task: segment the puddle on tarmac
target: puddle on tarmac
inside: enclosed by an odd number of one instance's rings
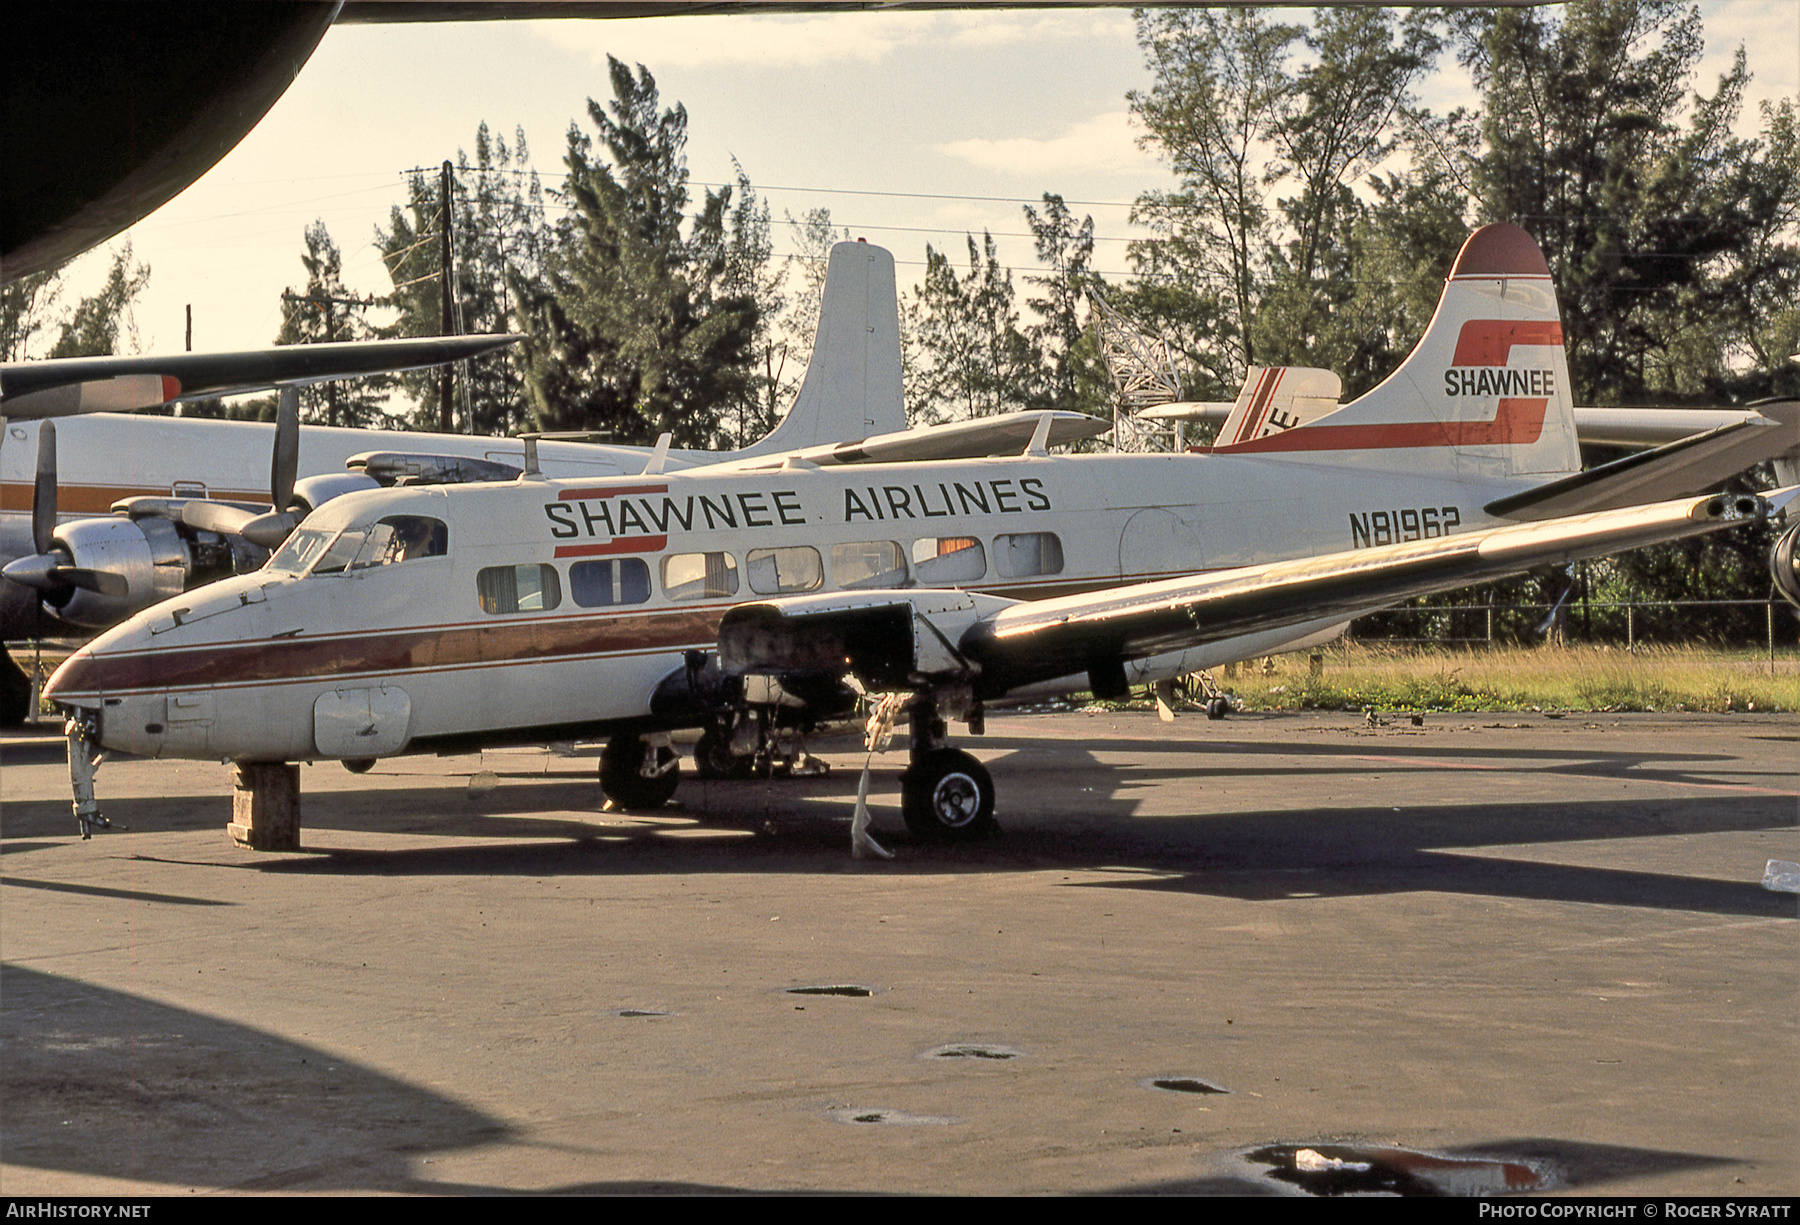
[[[1003,1045],[984,1043],[952,1043],[930,1049],[922,1054],[921,1058],[1002,1061],[1014,1059],[1023,1055],[1023,1051]]]
[[[840,1108],[831,1110],[827,1113],[837,1122],[868,1126],[924,1126],[956,1124],[962,1120],[946,1116],[918,1115],[899,1110],[882,1108]]]
[[[1200,1078],[1191,1076],[1172,1076],[1152,1078],[1139,1082],[1147,1087],[1172,1092],[1207,1095],[1216,1094],[1230,1094],[1230,1090]]]
[[[1273,1145],[1243,1153],[1244,1161],[1268,1167],[1265,1177],[1297,1187],[1312,1196],[1387,1195],[1406,1197],[1451,1197],[1525,1193],[1546,1190],[1555,1181],[1552,1172],[1540,1162],[1488,1157],[1457,1157],[1389,1147],[1322,1144],[1314,1146]]]

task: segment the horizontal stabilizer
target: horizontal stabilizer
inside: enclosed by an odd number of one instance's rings
[[[1637,447],[1657,446],[1756,417],[1756,410],[1749,408],[1698,408],[1683,406],[1594,407],[1577,405],[1572,409],[1578,440],[1584,444]],[[1151,406],[1134,414],[1142,420],[1223,423],[1232,413],[1235,403],[1184,401]]]
[[[1800,446],[1800,400],[1766,405],[1744,419],[1539,486],[1489,503],[1485,510],[1496,517],[1533,521],[1620,508],[1704,491],[1753,465]]]
[[[53,418],[98,412],[131,412],[168,403],[181,394],[181,384],[177,378],[155,374],[136,374],[72,382],[6,398],[0,405],[7,417],[18,420]]]
[[[1063,411],[1027,411],[930,426],[751,460],[736,461],[719,466],[743,470],[779,467],[791,461],[824,466],[855,464],[941,461],[1023,453],[1034,441],[1044,418],[1050,419],[1043,446],[1067,445],[1109,432],[1112,423],[1082,413]]]

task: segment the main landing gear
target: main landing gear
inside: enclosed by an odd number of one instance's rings
[[[698,777],[709,780],[823,777],[829,773],[829,765],[807,751],[804,735],[798,727],[783,727],[761,711],[740,712],[735,723],[716,722],[701,734],[695,745],[695,767]]]
[[[902,777],[902,817],[909,830],[920,840],[970,841],[991,837],[999,830],[993,816],[995,791],[990,773],[972,754],[947,746],[945,722],[937,715],[936,704],[928,696],[912,704],[910,764]],[[979,728],[979,713],[971,721],[972,727]]]
[[[614,807],[625,810],[652,810],[660,808],[672,797],[679,783],[680,762],[667,733],[635,734],[624,733],[613,736],[601,754],[599,778],[603,794]]]

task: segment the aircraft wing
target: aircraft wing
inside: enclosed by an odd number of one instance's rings
[[[483,335],[282,346],[252,351],[53,359],[0,364],[0,414],[15,420],[67,416],[81,413],[131,411],[177,401],[261,390],[284,384],[301,384],[411,369],[471,358],[518,342],[520,335]]]
[[[876,687],[915,688],[957,683],[971,685],[975,698],[995,699],[1021,687],[1084,673],[1099,680],[1120,673],[1123,662],[1329,618],[1350,619],[1404,600],[1528,570],[1710,532],[1786,510],[1800,486],[1765,495],[1713,495],[1237,569],[1039,601],[1013,602],[943,591],[861,592],[742,605],[725,615],[719,633],[720,658],[728,673],[854,673]]]
[[[1020,453],[1033,444],[1043,447],[1064,445],[1106,433],[1112,428],[1110,421],[1071,411],[1023,411],[872,436],[857,441],[837,443],[730,462],[718,466],[739,470],[778,468],[789,462],[823,467],[851,464],[921,462],[973,458]]]

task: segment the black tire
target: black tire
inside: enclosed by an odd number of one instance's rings
[[[977,759],[963,751],[946,748],[929,751],[916,757],[902,777],[902,816],[909,830],[920,840],[969,841],[991,836],[996,828],[993,817],[995,793],[991,775]]]
[[[1230,705],[1227,699],[1220,697],[1214,697],[1207,703],[1206,712],[1209,720],[1223,720],[1229,712]]]
[[[346,770],[353,774],[364,774],[371,770],[375,764],[376,758],[360,758],[358,759],[343,759],[342,764]]]
[[[611,738],[601,756],[599,775],[603,795],[622,810],[652,810],[660,808],[672,797],[679,783],[679,759],[672,748],[665,747],[658,750],[658,765],[670,765],[667,771],[655,777],[644,777],[640,771],[644,745],[636,735],[622,735]]]
[[[694,758],[697,777],[708,780],[721,780],[733,777],[736,762],[729,750],[729,738],[711,729],[702,733],[695,745]]]

